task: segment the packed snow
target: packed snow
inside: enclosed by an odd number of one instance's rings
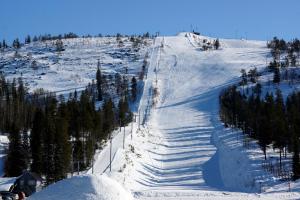
[[[56,199],[67,200],[131,200],[133,199],[130,192],[125,191],[121,185],[115,181],[104,175],[84,175],[80,176],[76,176],[72,178],[63,180],[51,185],[45,189],[40,192],[36,193],[29,198],[29,200],[52,200]]]
[[[215,39],[187,33],[183,33],[173,37],[157,37],[152,48],[150,64],[139,111],[141,117],[140,121],[142,125],[139,130],[137,122],[133,124],[133,133],[132,140],[127,130],[125,149],[122,149],[122,143],[116,145],[120,147],[116,152],[112,165],[112,171],[106,170],[106,174],[123,184],[125,188],[133,192],[136,199],[295,199],[300,198],[299,182],[291,184],[292,192],[288,192],[288,182],[282,183],[262,168],[262,154],[257,146],[253,145],[252,151],[248,150],[236,139],[239,132],[224,128],[218,117],[218,100],[219,92],[224,88],[238,81],[241,69],[248,69],[256,67],[260,70],[266,66],[266,58],[269,54],[265,41],[230,40],[221,39],[221,50],[201,51],[201,41],[205,39],[211,42]],[[283,184],[280,191],[274,193],[277,184]],[[153,89],[157,87],[158,95],[154,95]],[[95,170],[101,166],[99,164],[94,166]]]

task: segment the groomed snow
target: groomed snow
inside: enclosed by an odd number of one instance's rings
[[[118,150],[113,161],[112,172],[104,172],[116,180],[133,193],[136,199],[181,199],[185,200],[194,199],[299,199],[299,184],[294,183],[294,191],[289,193],[287,187],[279,192],[270,192],[258,194],[260,190],[259,180],[266,178],[265,184],[270,184],[269,192],[275,185],[281,183],[275,179],[271,184],[272,176],[266,173],[260,166],[260,161],[248,154],[242,146],[235,143],[236,137],[223,128],[218,116],[218,97],[221,90],[237,81],[240,75],[240,70],[256,67],[259,69],[265,67],[267,57],[269,52],[264,41],[231,40],[220,39],[221,45],[221,50],[202,51],[199,45],[205,39],[212,42],[214,38],[199,36],[188,33],[183,33],[173,37],[162,37],[156,38],[152,51],[147,79],[145,81],[144,93],[140,103],[140,112],[142,125],[140,131],[136,128],[138,124],[134,124],[134,130],[133,139],[126,137],[125,149]],[[154,87],[158,88],[159,95],[153,100],[152,92]],[[156,105],[152,106],[155,100]]]

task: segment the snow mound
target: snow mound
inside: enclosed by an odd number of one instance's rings
[[[81,175],[83,176],[78,176],[60,181],[35,194],[28,199],[31,200],[58,200],[56,199],[65,200],[129,200],[133,199],[132,195],[128,192],[118,183],[105,175]]]

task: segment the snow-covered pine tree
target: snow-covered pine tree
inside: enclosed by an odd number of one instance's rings
[[[97,93],[98,101],[102,101],[103,100],[102,87],[102,82],[101,67],[100,60],[98,60],[97,66],[96,79],[97,89]]]

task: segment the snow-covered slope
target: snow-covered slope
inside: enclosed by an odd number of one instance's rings
[[[39,41],[24,45],[16,51],[12,48],[5,49],[0,51],[0,73],[10,80],[21,77],[28,88],[30,92],[42,88],[47,91],[56,92],[57,95],[62,94],[66,94],[66,96],[71,92],[83,90],[90,83],[95,79],[98,61],[100,62],[102,74],[105,75],[110,89],[115,87],[115,79],[116,74],[127,77],[130,82],[132,76],[138,77],[142,69],[143,63],[146,56],[152,43],[152,38],[139,38],[140,44],[134,46],[130,38],[125,36],[118,39],[115,37],[97,37],[66,39],[62,40],[65,50],[61,52],[56,52],[55,40],[41,42]],[[0,135],[0,176],[4,176],[4,162],[6,155],[6,150],[9,142],[7,136]],[[114,98],[115,102],[119,102],[113,90],[107,92]],[[113,140],[123,140],[117,137]],[[135,105],[131,105],[132,109],[134,110]],[[140,81],[138,86],[142,86]],[[97,106],[100,104],[97,101]]]
[[[119,40],[123,42],[121,46],[115,37],[93,37],[88,38],[62,39],[65,51],[59,52],[56,51],[55,41],[35,42],[22,46],[16,53],[14,49],[8,49],[0,53],[0,70],[8,79],[22,77],[24,81],[31,91],[40,88],[51,91],[55,91],[58,93],[69,93],[69,91],[80,90],[84,89],[94,79],[97,68],[97,62],[100,61],[103,74],[114,76],[116,73],[132,75],[137,75],[141,70],[144,58],[152,41],[151,39],[144,39],[140,44],[138,48],[132,48],[133,44],[128,37],[123,37]]]
[[[125,129],[125,149],[122,148],[123,140],[123,132],[114,132],[112,171],[108,170],[109,162],[109,144],[95,156],[94,168],[88,171],[97,175],[80,176],[57,183],[32,197],[32,199],[103,199],[103,195],[107,195],[104,199],[114,192],[121,194],[123,190],[106,177],[99,177],[98,174],[104,173],[122,185],[126,190],[131,191],[135,199],[167,199],[171,200],[218,199],[300,199],[300,186],[298,182],[292,184],[292,192],[288,192],[287,183],[281,183],[263,170],[259,161],[262,156],[255,152],[249,153],[237,140],[236,134],[224,128],[218,117],[218,99],[219,93],[223,88],[236,82],[240,74],[240,70],[255,67],[259,69],[265,66],[269,52],[264,41],[230,40],[219,39],[222,47],[218,50],[201,51],[203,40],[212,42],[214,38],[199,36],[189,33],[182,33],[177,36],[169,37],[158,37],[148,51],[150,55],[150,63],[147,77],[144,81],[144,89],[137,115],[137,120]],[[93,57],[88,57],[87,61],[93,60],[93,74],[95,70],[98,53]],[[61,74],[67,74],[75,70],[75,64],[72,60],[71,69]],[[76,73],[88,74],[81,66]],[[77,50],[67,56],[67,49],[65,59],[77,54]],[[46,78],[51,82],[56,81],[54,76]],[[259,186],[264,179],[264,190]],[[111,46],[104,51],[111,52]],[[56,71],[59,64],[53,64]],[[56,192],[58,196],[47,197],[47,195],[55,195]],[[74,191],[75,196],[68,195]],[[128,194],[124,192],[124,200]],[[60,89],[59,85],[52,86]],[[158,91],[155,97],[154,90]],[[37,86],[43,86],[39,82]],[[33,83],[33,88],[37,84]],[[131,129],[133,133],[131,138]]]
[[[264,173],[262,168],[253,168],[255,159],[249,159],[247,154],[238,153],[239,147],[234,152],[235,144],[220,131],[221,123],[218,118],[218,100],[219,92],[225,87],[237,81],[242,68],[247,69],[254,66],[258,68],[264,67],[269,50],[265,46],[265,42],[261,41],[231,40],[221,40],[221,50],[200,51],[199,41],[205,39],[213,41],[213,38],[198,36],[188,33],[184,33],[174,37],[157,38],[153,48],[148,77],[145,84],[144,93],[140,106],[140,112],[142,116],[143,127],[138,131],[134,133],[132,141],[128,138],[125,150],[120,150],[117,155],[118,160],[113,162],[113,171],[109,175],[117,180],[134,193],[137,199],[254,199],[258,198],[267,199],[293,199],[300,198],[300,193],[288,193],[262,194],[258,195],[244,192],[261,192],[256,177],[252,177],[252,170],[261,170],[260,175]],[[159,95],[154,100],[157,104],[152,107],[153,103],[152,95],[153,88],[158,88]]]

